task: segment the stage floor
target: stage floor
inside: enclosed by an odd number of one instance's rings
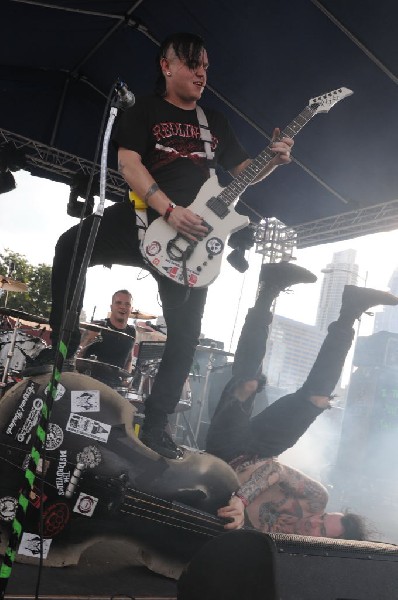
[[[122,542],[101,542],[85,551],[80,560],[79,565],[59,568],[51,567],[42,568],[41,581],[39,591],[40,598],[48,600],[68,600],[93,599],[103,600],[113,598],[120,600],[124,598],[144,599],[176,599],[176,581],[156,574],[131,560],[125,546]],[[15,563],[5,597],[14,600],[34,598],[38,575],[38,566]]]

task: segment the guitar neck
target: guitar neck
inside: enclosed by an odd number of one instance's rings
[[[227,186],[223,190],[219,196],[226,205],[229,205],[236,201],[237,197],[242,194],[247,187],[252,184],[261,171],[269,164],[276,154],[269,147],[273,145],[272,141],[257,157],[253,159],[249,165]],[[287,137],[294,138],[301,130],[312,118],[317,112],[308,105],[278,136],[277,140]]]

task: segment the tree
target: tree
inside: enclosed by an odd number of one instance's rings
[[[6,308],[19,310],[36,316],[49,317],[51,302],[51,266],[46,264],[42,263],[37,266],[30,264],[24,255],[6,249],[4,253],[0,255],[0,275],[11,278],[18,281],[25,282],[28,286],[28,292],[24,293],[18,292],[9,292],[7,298]],[[4,307],[6,298],[5,292],[0,298],[0,306]]]

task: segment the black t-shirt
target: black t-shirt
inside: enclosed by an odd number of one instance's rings
[[[98,361],[124,368],[128,357],[133,347],[136,335],[135,328],[128,324],[125,329],[119,329],[113,326],[108,318],[103,320],[95,321],[94,323],[128,335],[116,335],[105,331],[101,331],[102,342],[96,342],[87,348],[85,355],[86,359],[91,355],[95,355]]]
[[[200,132],[196,110],[186,110],[176,107],[156,94],[138,99],[135,105],[124,112],[120,118],[114,131],[113,138],[116,147],[122,147],[137,152],[141,157],[144,165],[152,175],[161,189],[176,204],[186,207],[192,203],[202,185],[209,178],[209,167],[203,142],[200,138]],[[230,170],[248,158],[248,154],[239,143],[225,116],[217,111],[208,108],[204,109],[212,137],[212,149],[215,154],[215,164],[219,164],[226,170]]]

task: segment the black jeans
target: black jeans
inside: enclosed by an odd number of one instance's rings
[[[270,320],[270,313],[264,310],[260,312],[256,306],[249,310],[240,338],[235,356],[233,371],[234,375],[224,390],[208,431],[206,450],[228,462],[241,455],[256,456],[263,458],[277,456],[290,447],[294,445],[316,418],[323,410],[310,403],[309,397],[314,395],[327,396],[331,395],[339,379],[345,359],[352,342],[354,330],[337,321],[331,324],[314,364],[303,386],[296,392],[282,397],[252,419],[242,403],[232,396],[235,386],[240,381],[253,379],[264,356]]]
[[[151,394],[146,401],[146,407],[171,414],[180,399],[182,389],[189,372],[198,340],[207,292],[206,288],[189,289],[151,271],[157,282],[167,328],[167,339],[161,363],[153,385]],[[90,266],[116,264],[146,268],[139,247],[138,231],[133,207],[128,203],[116,203],[105,209],[101,221],[91,257]],[[52,276],[52,308],[50,318],[50,324],[53,330],[53,343],[58,341],[61,324],[64,300],[69,304],[72,297],[94,216],[92,215],[84,220],[77,253],[77,258],[68,297],[66,299],[66,283],[78,228],[77,225],[62,234],[56,245]],[[77,350],[80,339],[79,324],[76,318],[69,347],[69,355]],[[84,293],[83,289],[77,309],[78,316],[82,307]]]

